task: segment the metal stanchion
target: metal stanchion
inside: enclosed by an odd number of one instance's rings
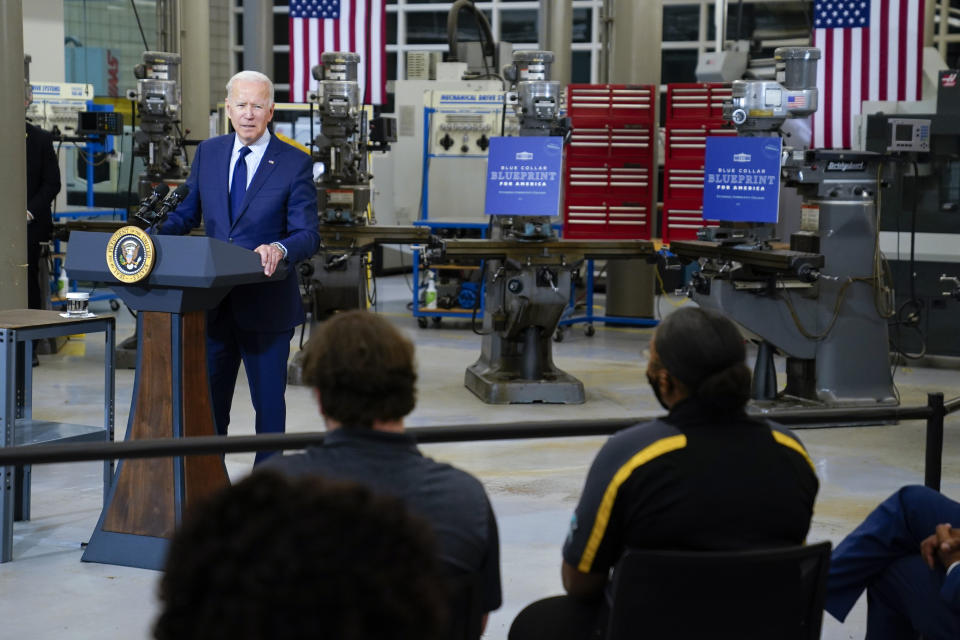
[[[944,417],[946,413],[943,393],[928,393],[928,401],[927,405],[931,410],[931,415],[927,418],[926,437],[924,485],[939,492],[941,483],[942,459],[944,428]]]

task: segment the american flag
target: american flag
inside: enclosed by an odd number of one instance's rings
[[[325,52],[350,51],[360,54],[361,59],[358,71],[358,80],[364,104],[382,104],[386,96],[386,57],[385,42],[386,22],[384,0],[290,0],[289,9],[290,68],[290,101],[305,102],[307,93],[317,88],[317,81],[312,78],[311,68],[320,63],[320,55]]]
[[[820,107],[813,118],[813,146],[817,148],[851,148],[854,117],[860,114],[862,101],[892,101],[919,100],[921,96],[924,0],[814,0],[813,45],[823,52],[817,70],[817,83],[820,93]]]

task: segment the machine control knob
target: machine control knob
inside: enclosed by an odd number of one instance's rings
[[[445,150],[449,150],[455,143],[451,136],[447,133],[441,138],[439,142]]]
[[[484,134],[479,137],[476,143],[479,148],[483,151],[486,151],[489,145],[489,138]]]
[[[812,283],[818,280],[820,276],[820,272],[809,264],[802,264],[797,270],[798,279],[805,283]]]
[[[521,280],[516,278],[510,279],[507,284],[507,287],[510,292],[514,294],[519,294],[523,289],[523,284]]]
[[[741,125],[746,122],[747,118],[747,113],[742,108],[738,108],[733,111],[731,115],[731,119],[735,125]]]
[[[468,145],[464,144],[465,145],[462,145],[460,149],[462,153],[468,153],[470,149]]]

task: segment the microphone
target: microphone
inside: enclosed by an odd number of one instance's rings
[[[156,186],[151,194],[141,202],[137,211],[134,215],[134,218],[142,223],[142,228],[148,227],[152,224],[153,212],[154,208],[166,197],[169,191],[169,186],[165,183],[161,182]]]
[[[177,187],[174,192],[169,194],[156,211],[153,224],[158,226],[164,222],[170,212],[182,203],[189,193],[190,190],[188,185],[184,183]]]

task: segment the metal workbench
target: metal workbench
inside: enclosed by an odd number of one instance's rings
[[[105,315],[81,318],[66,318],[53,310],[0,310],[0,408],[0,447],[55,443],[95,441],[113,441],[114,431],[115,376],[115,319]],[[105,332],[104,381],[104,417],[102,426],[83,425],[32,419],[32,340],[97,332]],[[0,467],[0,563],[12,560],[13,525],[14,519],[28,520],[30,516],[30,467]],[[104,497],[112,482],[113,461],[104,461]]]

